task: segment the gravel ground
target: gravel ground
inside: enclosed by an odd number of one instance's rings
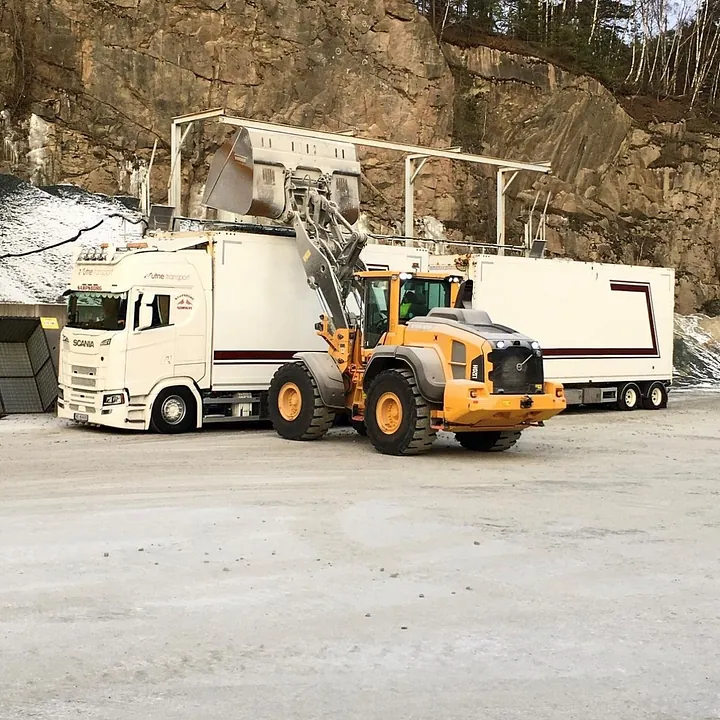
[[[460,718],[703,720],[720,717],[720,471],[720,395],[678,395],[666,412],[566,413],[539,430],[527,431],[516,448],[500,456],[471,455],[444,436],[429,455],[405,460],[378,455],[349,429],[338,429],[320,443],[286,443],[267,430],[211,430],[184,437],[124,434],[67,426],[48,416],[0,419],[0,718],[103,718],[121,720]]]

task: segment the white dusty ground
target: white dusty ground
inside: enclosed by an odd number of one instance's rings
[[[684,395],[666,412],[569,414],[525,435],[516,449],[500,456],[472,456],[444,438],[430,455],[405,460],[382,457],[346,429],[317,444],[285,443],[266,430],[214,430],[180,438],[116,434],[65,426],[50,418],[0,419],[0,718],[143,720],[447,718],[706,720],[720,715],[720,396]]]

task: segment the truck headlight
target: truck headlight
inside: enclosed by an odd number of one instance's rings
[[[103,406],[112,405],[117,405],[124,404],[124,395],[120,393],[116,394],[109,394],[103,396]]]

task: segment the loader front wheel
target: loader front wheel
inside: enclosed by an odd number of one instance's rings
[[[373,381],[367,395],[365,414],[365,423],[367,434],[376,450],[384,454],[393,455],[415,455],[429,450],[436,437],[436,431],[431,427],[430,408],[420,393],[413,373],[408,369],[392,369],[381,372]]]
[[[276,372],[270,383],[269,394],[269,415],[275,431],[283,438],[291,440],[317,440],[324,436],[331,426],[335,417],[335,411],[324,405],[314,379],[303,363],[292,362],[281,366]]]
[[[483,432],[462,432],[456,433],[456,438],[462,447],[468,450],[479,452],[502,452],[508,450],[516,444],[521,435],[520,431],[487,431]]]

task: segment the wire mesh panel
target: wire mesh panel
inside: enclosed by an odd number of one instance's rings
[[[49,411],[57,397],[58,392],[57,379],[53,364],[48,356],[48,359],[36,377],[37,386],[43,411]]]
[[[27,342],[27,349],[34,374],[37,373],[43,366],[49,358],[50,354],[45,332],[39,324],[30,337]]]
[[[34,377],[26,378],[12,377],[14,378],[0,378],[0,395],[2,398],[2,403],[7,413],[38,413],[43,411],[37,385]]]
[[[26,345],[24,342],[0,342],[0,377],[32,377],[34,373]]]
[[[32,413],[52,410],[57,396],[57,381],[56,372],[45,332],[38,318],[18,317],[0,318],[0,412],[9,413]]]

